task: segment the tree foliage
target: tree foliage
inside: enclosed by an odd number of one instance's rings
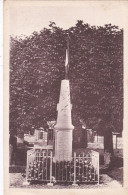
[[[37,127],[45,125],[47,120],[56,120],[57,115],[56,108],[59,99],[60,85],[61,80],[64,79],[64,68],[65,56],[67,37],[69,37],[69,50],[70,56],[69,75],[71,90],[71,100],[73,105],[72,116],[74,126],[79,123],[80,118],[86,120],[89,118],[99,117],[104,119],[106,116],[110,116],[110,121],[113,125],[116,131],[122,131],[123,109],[123,30],[109,24],[103,27],[99,26],[100,27],[90,26],[88,23],[84,24],[83,21],[77,21],[76,25],[66,30],[64,30],[56,26],[55,22],[50,22],[49,28],[45,28],[41,31],[39,33],[35,32],[30,36],[26,37],[11,37],[10,40],[10,132],[23,131],[29,131],[32,126]]]

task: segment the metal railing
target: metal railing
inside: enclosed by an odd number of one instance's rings
[[[48,150],[40,149],[32,149],[27,152],[27,158],[26,177],[26,181],[38,181],[54,183],[74,183],[72,184],[81,183],[99,183],[99,153],[94,151],[91,151],[91,152],[87,154],[83,153],[78,155],[75,152],[74,154],[71,161],[55,161],[54,157],[53,156],[52,151]]]

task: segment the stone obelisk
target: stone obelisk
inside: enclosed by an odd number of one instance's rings
[[[55,126],[54,125],[55,133],[55,161],[70,161],[72,158],[72,134],[74,127],[72,124],[72,120],[71,115],[72,105],[70,99],[70,88],[68,76],[68,65],[69,67],[68,60],[68,52],[66,49],[66,53],[65,70],[65,79],[61,81],[61,85],[60,92],[59,102],[57,105],[58,116],[57,117],[57,122]]]

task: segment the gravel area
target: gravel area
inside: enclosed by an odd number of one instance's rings
[[[25,175],[24,175],[20,173],[10,173],[10,187],[13,188],[30,188],[41,189],[39,188],[44,189],[78,189],[95,188],[121,188],[122,186],[119,182],[113,179],[107,175],[106,174],[102,174],[100,177],[100,182],[99,186],[98,184],[82,184],[78,186],[66,185],[66,186],[62,184],[60,185],[57,184],[53,186],[47,186],[47,184],[31,184],[27,186],[23,186],[23,182],[25,181]]]

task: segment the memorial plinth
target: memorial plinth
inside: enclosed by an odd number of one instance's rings
[[[57,122],[55,126],[54,125],[55,133],[55,160],[57,161],[61,161],[65,160],[66,161],[70,161],[72,158],[72,132],[74,128],[73,124],[72,126],[72,122],[71,113],[72,107],[70,99],[70,91],[69,80],[65,80],[67,79],[61,81],[61,85],[60,94],[59,103],[57,106],[58,115],[57,118]]]

